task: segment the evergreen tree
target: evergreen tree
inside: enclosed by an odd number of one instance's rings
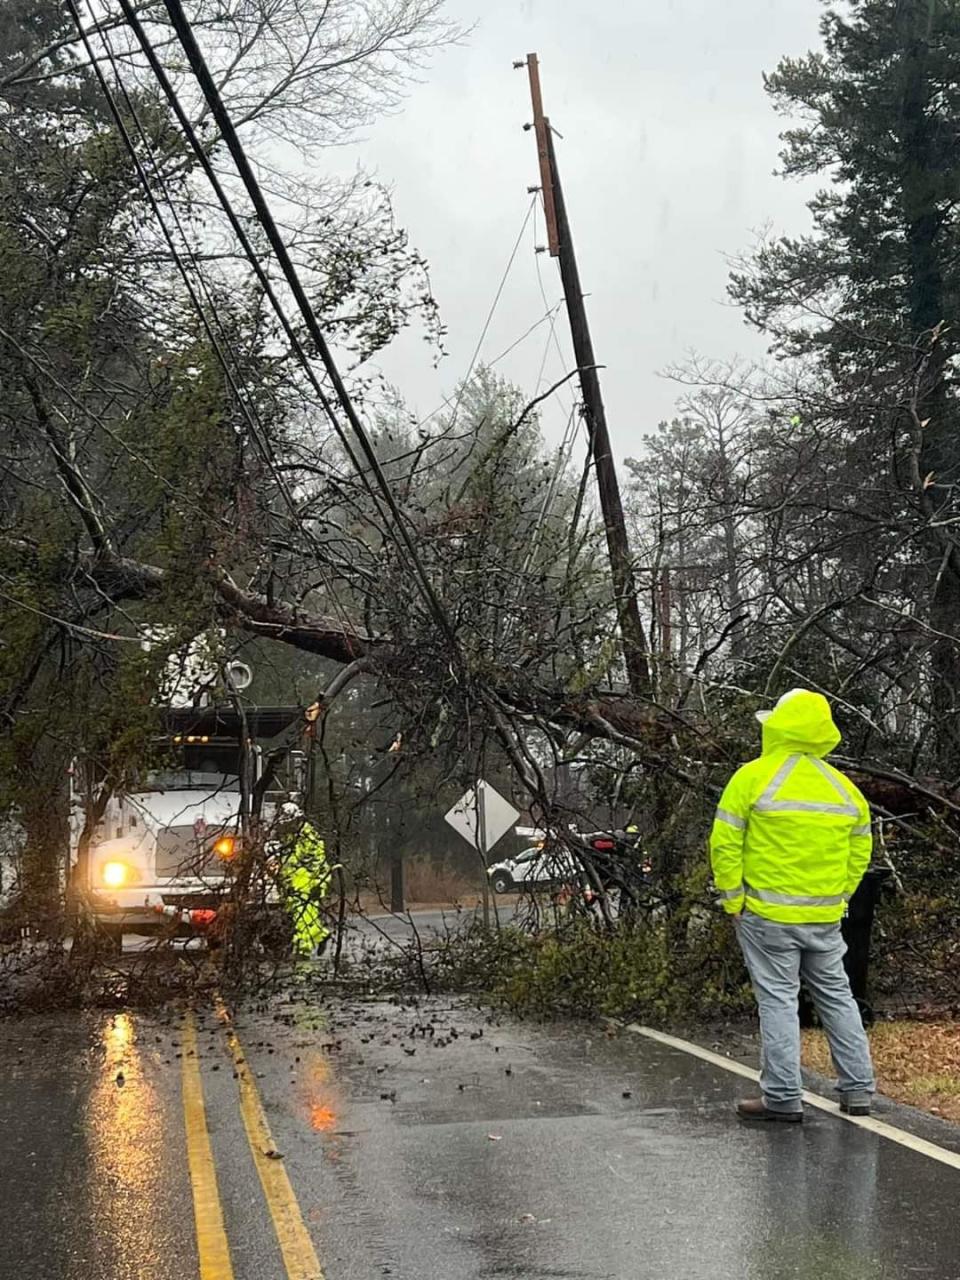
[[[824,52],[784,61],[766,82],[777,111],[797,121],[783,134],[785,175],[829,177],[831,184],[811,201],[812,233],[764,245],[749,266],[733,275],[732,290],[751,322],[770,335],[779,356],[800,356],[815,387],[804,422],[820,434],[828,423],[836,446],[835,458],[848,478],[839,506],[825,515],[844,538],[871,535],[875,568],[901,557],[905,532],[911,541],[912,561],[922,563],[920,624],[928,630],[927,670],[940,766],[953,773],[960,762],[960,548],[955,537],[960,459],[955,366],[960,340],[953,320],[960,302],[960,137],[955,126],[960,106],[960,5],[954,0],[856,0],[827,11],[822,21]],[[910,603],[918,585],[914,571],[900,577],[900,597]]]

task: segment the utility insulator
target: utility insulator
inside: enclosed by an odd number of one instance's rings
[[[537,245],[535,248],[535,254],[541,254],[547,252],[547,246],[541,245]]]
[[[542,189],[538,186],[528,186],[527,190],[527,194],[538,194]]]
[[[525,59],[515,60],[512,65],[514,70],[521,70],[525,68],[527,64]]]

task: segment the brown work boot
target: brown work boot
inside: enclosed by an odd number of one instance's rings
[[[787,1123],[800,1123],[803,1119],[803,1111],[784,1112],[768,1109],[762,1098],[752,1098],[739,1101],[736,1106],[736,1111],[739,1118],[750,1121],[763,1121]]]

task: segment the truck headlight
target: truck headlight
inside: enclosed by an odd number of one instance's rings
[[[133,868],[125,863],[117,861],[110,861],[101,866],[101,878],[104,885],[110,888],[118,889],[133,882],[139,878]]]
[[[217,839],[213,846],[213,851],[221,860],[228,861],[234,857],[236,850],[236,841],[234,836],[230,835],[224,835]]]

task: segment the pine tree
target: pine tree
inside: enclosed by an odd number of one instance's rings
[[[823,398],[815,412],[832,417],[839,438],[869,476],[892,540],[901,541],[908,528],[913,559],[924,567],[925,624],[929,629],[929,675],[940,766],[952,772],[960,761],[960,548],[955,533],[960,462],[955,365],[960,349],[960,333],[954,323],[960,301],[960,132],[960,5],[954,0],[855,0],[841,9],[828,9],[821,23],[824,51],[785,61],[765,81],[777,111],[797,122],[783,134],[785,176],[829,178],[831,184],[811,200],[812,233],[764,245],[748,267],[734,274],[731,290],[752,323],[770,336],[777,355],[798,357],[821,378]]]

